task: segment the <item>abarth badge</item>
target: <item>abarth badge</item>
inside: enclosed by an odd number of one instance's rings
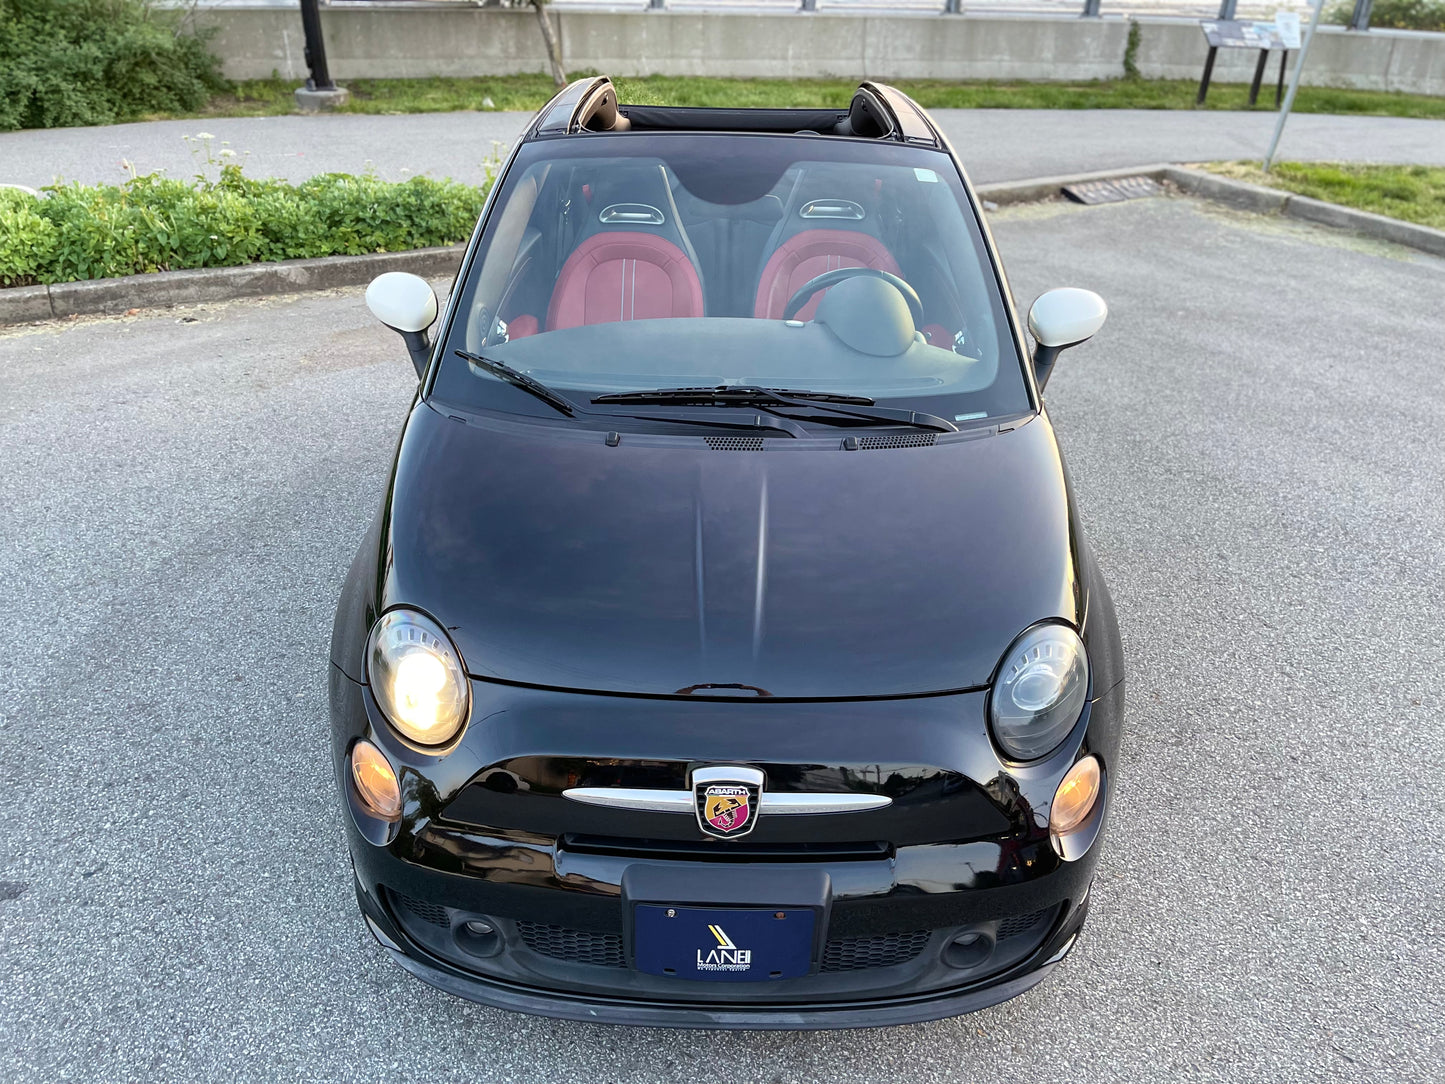
[[[704,833],[717,838],[730,839],[746,835],[754,828],[758,816],[760,795],[764,780],[763,773],[755,769],[740,767],[697,768],[692,774],[692,783],[699,826]]]

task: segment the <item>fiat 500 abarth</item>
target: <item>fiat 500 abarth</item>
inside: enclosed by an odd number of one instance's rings
[[[608,79],[572,84],[533,119],[497,179],[443,313],[425,281],[393,272],[367,289],[372,312],[404,337],[419,379],[379,511],[346,579],[335,620],[330,673],[333,749],[360,908],[373,934],[403,967],[440,988],[493,1006],[593,1021],[712,1027],[838,1027],[906,1022],[957,1014],[1011,998],[1044,978],[1071,949],[1084,921],[1119,739],[1124,675],[1113,607],[1079,523],[1041,392],[1059,351],[1094,334],[1107,312],[1096,294],[1073,288],[1043,294],[1030,312],[1031,352],[974,194],[953,152],[919,106],[889,87],[863,83],[847,110],[707,110],[619,105]]]

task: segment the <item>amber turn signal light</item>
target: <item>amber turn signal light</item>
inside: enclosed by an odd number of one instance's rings
[[[1098,760],[1092,756],[1086,756],[1075,763],[1064,776],[1056,791],[1050,811],[1050,830],[1057,836],[1066,836],[1080,828],[1088,818],[1094,807],[1100,794],[1101,772]]]
[[[362,739],[354,745],[351,754],[351,773],[359,796],[364,806],[376,816],[389,820],[397,817],[401,810],[401,800],[396,773],[382,752],[369,742]]]

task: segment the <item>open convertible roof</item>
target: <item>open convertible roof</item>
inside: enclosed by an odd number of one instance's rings
[[[858,86],[847,109],[791,109],[693,108],[619,104],[612,80],[604,76],[579,80],[562,89],[543,110],[527,134],[529,138],[630,131],[716,131],[746,133],[802,133],[885,140],[941,148],[942,140],[920,107],[902,92],[883,84],[864,82]]]

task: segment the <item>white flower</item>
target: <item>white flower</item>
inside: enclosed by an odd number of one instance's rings
[[[212,134],[203,132],[198,134],[195,138],[203,140],[211,140],[215,138]]]
[[[223,149],[219,152],[218,157],[236,157],[236,152],[229,149]]]

